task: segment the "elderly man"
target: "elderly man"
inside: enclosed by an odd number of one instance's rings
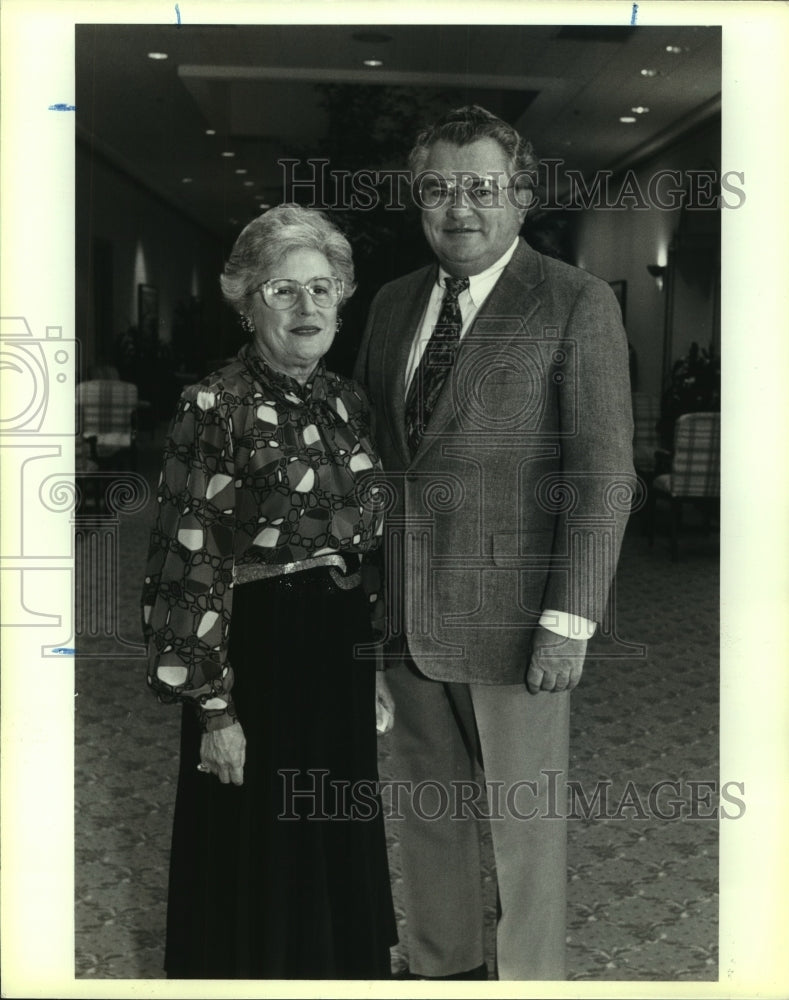
[[[470,795],[478,764],[484,771],[498,885],[497,978],[515,980],[565,979],[566,851],[565,785],[568,766],[570,692],[579,682],[589,639],[602,620],[629,509],[626,494],[633,481],[627,344],[616,299],[605,281],[534,251],[518,236],[533,195],[534,166],[531,148],[512,127],[475,105],[454,111],[420,134],[409,159],[421,205],[423,230],[438,262],[382,287],[373,302],[355,373],[369,390],[377,419],[377,442],[391,486],[387,545],[390,610],[386,676],[397,708],[392,740],[392,777],[413,792],[398,798],[399,828],[411,978],[485,979],[478,823]]]

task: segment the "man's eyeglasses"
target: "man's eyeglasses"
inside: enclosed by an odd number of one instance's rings
[[[456,179],[447,179],[434,174],[430,174],[420,179],[417,189],[418,205],[424,209],[440,208],[449,202],[455,203],[458,188],[469,201],[474,207],[491,207],[501,203],[501,193],[512,185],[512,181],[503,185],[494,177],[462,174]]]
[[[314,277],[304,284],[292,279],[270,279],[264,282],[259,289],[267,305],[274,309],[281,310],[289,309],[298,303],[301,288],[306,290],[314,303],[319,307],[328,308],[336,306],[342,299],[344,286],[342,280],[334,277]]]

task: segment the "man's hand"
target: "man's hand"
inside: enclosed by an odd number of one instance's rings
[[[586,652],[587,640],[566,638],[540,626],[537,628],[534,636],[531,659],[526,676],[526,685],[531,694],[535,694],[541,691],[554,692],[570,691],[576,687],[581,677]]]
[[[201,763],[204,769],[218,776],[223,785],[231,782],[236,785],[243,785],[243,775],[246,741],[241,725],[237,722],[228,727],[205,733],[201,736]]]
[[[376,726],[378,734],[384,734],[390,731],[394,725],[395,707],[394,700],[385,677],[385,672],[379,669],[376,673]]]

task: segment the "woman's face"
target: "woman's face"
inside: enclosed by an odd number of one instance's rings
[[[255,325],[254,339],[259,352],[271,366],[303,382],[311,374],[318,362],[330,348],[336,332],[337,305],[329,307],[317,305],[307,290],[301,288],[294,306],[284,309],[275,309],[267,304],[261,290],[255,293],[250,313]],[[326,257],[319,251],[300,249],[285,254],[271,273],[263,273],[262,280],[290,278],[304,285],[312,278],[332,276],[333,270]]]

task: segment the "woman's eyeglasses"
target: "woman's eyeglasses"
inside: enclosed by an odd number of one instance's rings
[[[263,298],[267,305],[274,309],[283,310],[293,307],[299,300],[300,291],[304,289],[316,305],[323,308],[330,308],[336,306],[343,297],[343,280],[333,277],[314,277],[304,284],[292,279],[270,279],[264,282],[260,287]]]

